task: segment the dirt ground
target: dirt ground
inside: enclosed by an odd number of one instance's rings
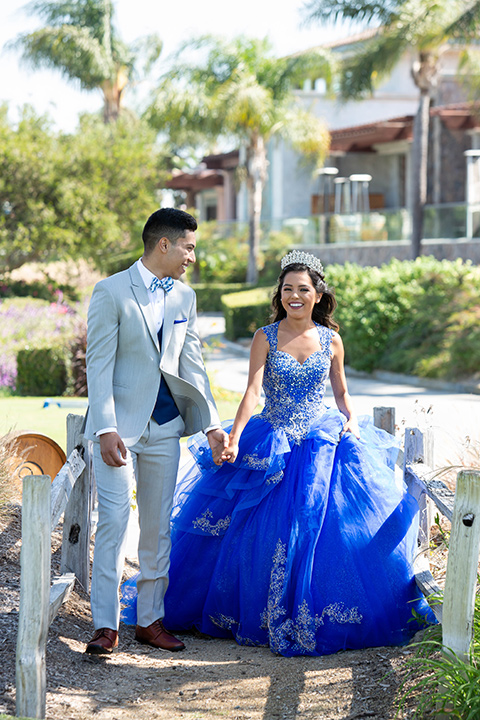
[[[268,648],[239,646],[233,641],[190,635],[181,636],[187,647],[184,652],[173,654],[141,645],[135,641],[133,627],[121,626],[119,651],[110,657],[84,655],[84,647],[92,632],[88,595],[78,586],[50,626],[47,647],[47,719],[84,720],[93,716],[99,720],[160,720],[228,718],[232,720],[289,720],[294,718],[336,720],[411,718],[415,699],[410,700],[408,710],[397,715],[399,688],[412,648],[376,648],[321,657],[302,657],[286,658],[272,654]],[[20,579],[21,507],[14,503],[0,522],[0,713],[15,714],[15,661]],[[58,573],[60,534],[58,530],[52,537],[52,573]],[[126,567],[127,573],[133,572],[134,567]]]

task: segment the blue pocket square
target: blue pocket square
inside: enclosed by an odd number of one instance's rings
[[[176,324],[183,323],[187,321],[187,318],[181,318],[183,319],[174,320],[174,324]]]

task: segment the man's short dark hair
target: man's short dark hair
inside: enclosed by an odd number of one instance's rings
[[[184,211],[173,208],[161,208],[153,213],[148,219],[143,230],[142,237],[145,249],[145,254],[149,254],[155,247],[158,242],[162,237],[166,237],[172,244],[176,244],[178,238],[184,237],[187,231],[194,232],[197,228],[197,223],[194,217],[190,214]]]

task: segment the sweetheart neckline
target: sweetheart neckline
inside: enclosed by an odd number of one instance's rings
[[[301,366],[302,366],[311,358],[318,353],[322,353],[324,352],[323,348],[316,351],[315,351],[311,354],[302,362],[286,351],[281,351],[277,349],[276,352],[282,354],[286,355],[291,358],[297,363]]]

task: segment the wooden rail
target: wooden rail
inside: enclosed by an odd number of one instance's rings
[[[70,594],[76,577],[88,591],[89,559],[88,545],[90,538],[90,474],[82,456],[83,450],[80,445],[81,416],[69,415],[67,419],[67,441],[68,459],[52,483],[50,477],[29,475],[23,478],[21,572],[19,620],[16,656],[16,716],[45,719],[46,699],[46,677],[45,654],[48,629],[60,607]],[[51,582],[51,533],[57,525],[64,513],[61,570],[62,574]]]
[[[417,429],[405,429],[404,476],[409,492],[418,500],[420,507],[419,551],[414,567],[418,586],[432,602],[432,609],[442,626],[442,643],[444,652],[468,662],[473,635],[473,625],[480,545],[480,471],[463,470],[458,473],[455,494],[439,479],[435,477],[433,457],[433,434],[431,430],[424,433]],[[432,503],[451,523],[451,528],[445,586],[443,593],[431,574],[427,557],[430,541],[431,513]]]
[[[45,651],[48,628],[63,602],[68,598],[76,578],[88,592],[89,586],[89,551],[93,486],[93,477],[89,456],[84,461],[80,430],[84,418],[70,414],[67,419],[67,461],[51,484],[49,476],[27,476],[23,482],[20,610],[17,645],[16,682],[16,715],[45,719],[46,693]],[[444,650],[464,659],[468,659],[473,629],[473,614],[480,543],[480,473],[466,470],[459,473],[455,495],[437,478],[433,470],[433,431],[422,432],[416,428],[406,428],[404,449],[396,463],[403,469],[403,475],[409,491],[418,501],[420,509],[418,542],[419,550],[414,567],[417,584],[430,601],[434,595],[432,608],[442,625]],[[443,594],[431,574],[428,561],[432,502],[452,523],[445,589]],[[51,546],[51,531],[64,513],[61,566],[61,576],[50,582]],[[374,424],[395,435],[395,408],[374,408]]]

